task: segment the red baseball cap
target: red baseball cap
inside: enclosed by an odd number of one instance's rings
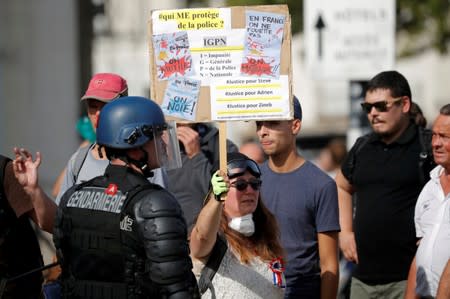
[[[81,100],[89,99],[93,99],[98,100],[104,102],[108,102],[119,97],[127,94],[128,87],[125,79],[120,76],[116,74],[110,73],[98,73],[93,76],[90,81],[88,88],[85,93],[81,98]]]

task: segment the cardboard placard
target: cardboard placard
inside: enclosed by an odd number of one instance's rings
[[[291,29],[291,21],[287,5],[264,5],[262,6],[242,6],[219,8],[202,8],[167,10],[154,10],[148,24],[149,29],[150,75],[151,98],[160,105],[167,119],[175,120],[179,122],[205,122],[214,121],[270,119],[277,120],[293,118],[292,104]]]

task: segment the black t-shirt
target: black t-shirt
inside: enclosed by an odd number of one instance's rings
[[[343,164],[342,171],[346,178],[352,177],[352,184],[355,189],[355,214],[353,226],[356,240],[359,262],[353,275],[364,282],[372,284],[379,284],[403,280],[407,279],[408,271],[416,250],[416,241],[414,223],[414,209],[417,198],[423,186],[420,180],[419,163],[419,154],[421,150],[417,127],[412,123],[396,141],[388,145],[382,142],[377,135],[372,134],[367,142],[358,151],[353,147]],[[353,174],[350,174],[351,170],[351,161],[354,161]]]

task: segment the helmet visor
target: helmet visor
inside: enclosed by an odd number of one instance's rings
[[[160,167],[169,170],[179,168],[182,166],[178,138],[177,139],[176,125],[175,121],[167,121],[167,128],[154,136],[155,148],[157,157]]]

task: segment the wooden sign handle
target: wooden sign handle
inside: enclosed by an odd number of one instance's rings
[[[220,165],[220,169],[223,173],[227,174],[227,123],[224,121],[219,121],[219,151]],[[220,199],[225,200],[226,199],[226,195],[222,194]]]
[[[220,170],[226,173],[227,167],[227,141],[226,143],[227,135],[227,127],[226,122],[220,120],[219,125],[219,148],[220,166]]]

